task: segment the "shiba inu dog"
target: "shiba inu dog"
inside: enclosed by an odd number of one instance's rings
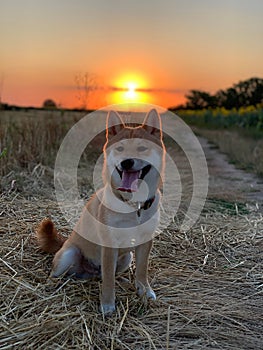
[[[115,275],[128,269],[133,257],[132,250],[135,250],[136,272],[135,284],[139,295],[145,295],[150,299],[157,299],[148,281],[148,260],[152,245],[153,236],[159,221],[159,213],[160,189],[164,167],[165,149],[162,138],[161,118],[156,110],[152,109],[146,116],[142,125],[134,127],[126,126],[118,113],[113,111],[108,112],[106,127],[106,142],[103,149],[104,155],[103,181],[104,187],[97,191],[87,203],[77,224],[68,239],[59,234],[50,219],[44,219],[40,224],[37,230],[37,237],[40,248],[44,251],[55,254],[51,276],[56,277],[66,274],[75,276],[77,278],[90,278],[96,276],[102,277],[101,299],[101,311],[105,314],[111,314],[115,309]]]

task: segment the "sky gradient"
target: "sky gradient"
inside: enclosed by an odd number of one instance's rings
[[[132,1],[100,0],[96,1],[84,0],[0,0],[0,94],[3,102],[25,106],[40,106],[47,97],[64,107],[78,107],[84,101],[83,90],[79,89],[83,84],[83,78],[86,73],[96,82],[91,85],[96,88],[95,92],[90,93],[87,102],[89,108],[96,108],[133,99],[143,102],[153,103],[164,107],[173,106],[183,102],[185,93],[190,89],[199,89],[211,92],[228,87],[241,80],[256,76],[263,78],[263,20],[263,0],[198,0],[172,0]],[[133,92],[125,90],[133,83]]]

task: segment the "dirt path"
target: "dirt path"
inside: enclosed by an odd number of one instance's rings
[[[245,201],[257,203],[262,207],[263,205],[263,178],[261,178],[252,173],[237,168],[232,164],[230,162],[227,156],[219,151],[218,148],[203,137],[198,137],[198,138],[206,156],[209,172],[210,179],[209,180],[209,196],[233,201]]]

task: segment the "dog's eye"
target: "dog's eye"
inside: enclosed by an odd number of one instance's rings
[[[118,152],[122,152],[124,149],[124,147],[122,146],[118,146],[120,147],[116,147],[116,149]]]
[[[142,152],[148,150],[148,148],[144,146],[139,146],[137,149],[138,152]]]

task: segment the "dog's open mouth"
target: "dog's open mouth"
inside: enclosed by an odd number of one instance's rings
[[[117,189],[120,191],[131,192],[135,192],[138,190],[139,180],[143,180],[146,175],[150,170],[151,166],[149,163],[148,165],[138,171],[132,170],[120,170],[117,166],[116,169],[121,179],[121,183],[119,187]]]

